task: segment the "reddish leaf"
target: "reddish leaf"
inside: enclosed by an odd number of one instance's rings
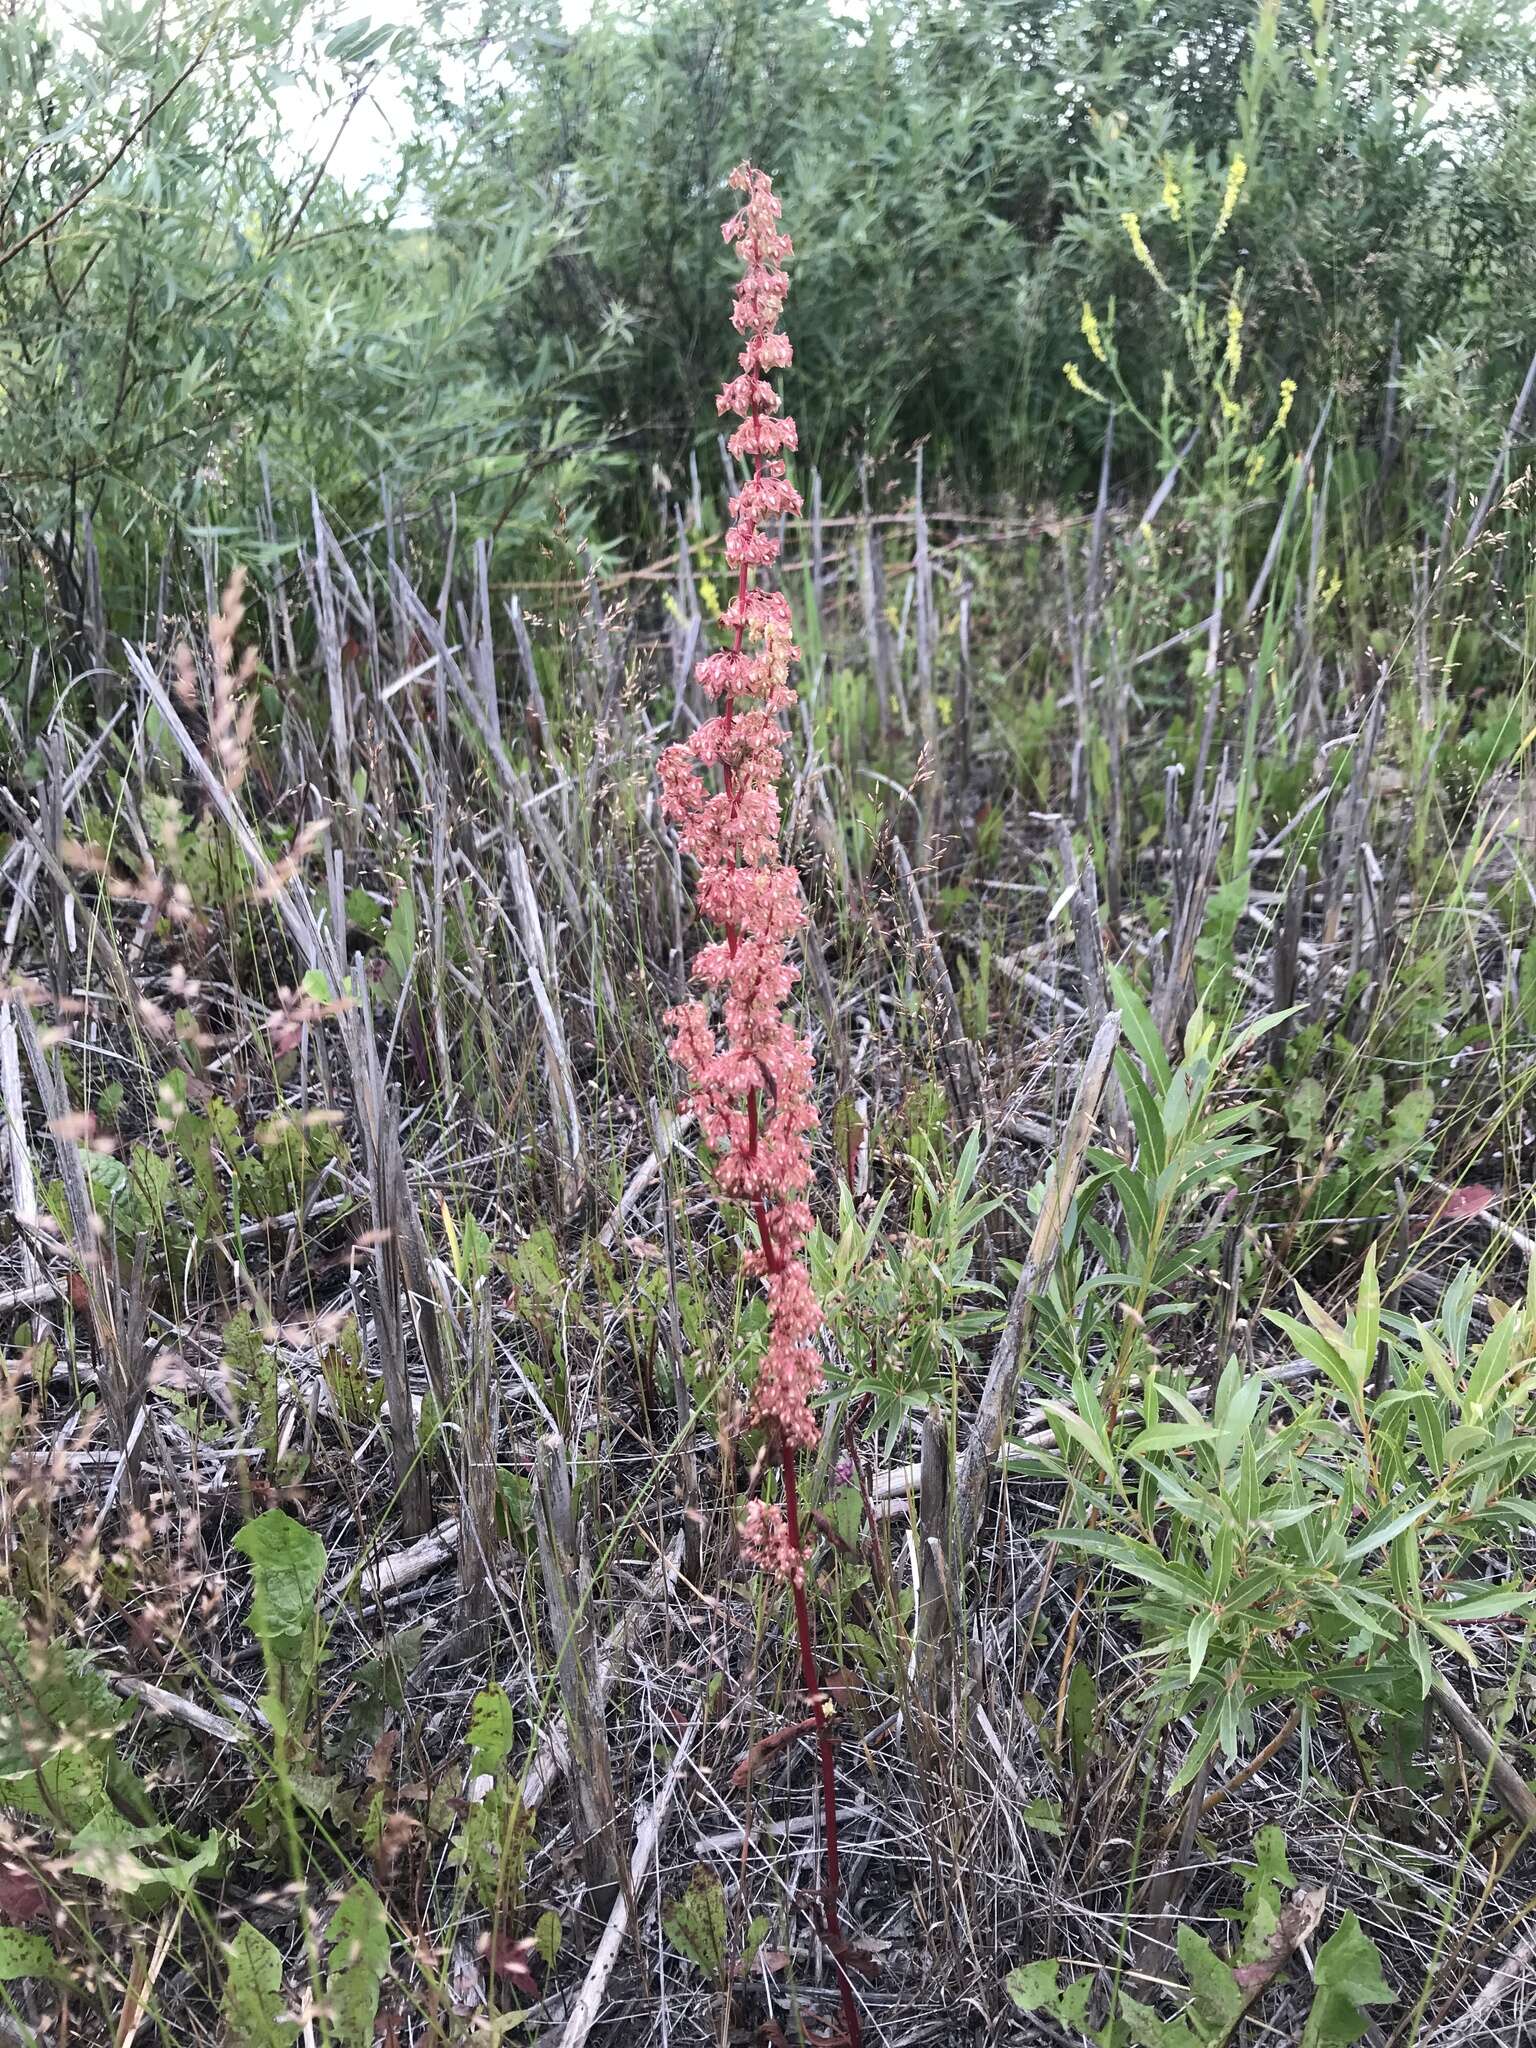
[[[1469,1220],[1481,1214],[1498,1199],[1500,1191],[1486,1185],[1473,1183],[1463,1186],[1450,1193],[1435,1214],[1434,1223],[1453,1223]]]
[[[365,1775],[370,1783],[380,1787],[387,1783],[392,1773],[395,1753],[400,1744],[400,1732],[391,1728],[382,1734],[371,1750],[365,1768]]]
[[[0,1863],[0,1924],[20,1927],[43,1916],[47,1910],[47,1896],[30,1871],[17,1862],[7,1860]]]
[[[508,1980],[522,1996],[535,2000],[540,1994],[540,1985],[532,1967],[537,1951],[536,1939],[528,1936],[511,1942],[502,1934],[492,1939],[490,1954],[492,1967],[496,1974]]]
[[[733,1772],[731,1780],[732,1787],[737,1790],[744,1789],[757,1769],[800,1735],[814,1733],[817,1725],[815,1716],[811,1716],[805,1720],[785,1726],[753,1743]]]

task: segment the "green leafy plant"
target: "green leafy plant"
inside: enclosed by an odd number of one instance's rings
[[[328,1927],[329,1954],[324,1997],[339,2048],[372,2048],[382,1984],[389,1967],[390,1941],[387,1914],[373,1887],[360,1880],[347,1891]]]
[[[226,1976],[223,2009],[231,2040],[241,2043],[243,2048],[290,2048],[298,2032],[298,2024],[284,2013],[281,1957],[272,1943],[248,1922],[225,1948]]]
[[[980,1191],[980,1133],[972,1130],[951,1168],[944,1170],[938,1148],[918,1135],[903,1163],[909,1180],[905,1229],[892,1226],[897,1189],[890,1186],[862,1216],[847,1181],[839,1183],[838,1235],[816,1230],[808,1246],[813,1279],[834,1332],[843,1366],[832,1377],[851,1397],[873,1397],[873,1425],[892,1442],[904,1423],[925,1413],[936,1400],[951,1417],[956,1410],[958,1378],[975,1344],[1001,1321],[998,1290],[974,1271],[987,1220],[1003,1202]]]
[[[1433,1153],[1430,1125],[1436,1103],[1432,1089],[1421,1083],[1389,1098],[1383,1075],[1372,1073],[1344,1092],[1342,1100],[1331,1108],[1324,1082],[1306,1068],[1321,1056],[1320,1033],[1309,1033],[1307,1043],[1295,1047],[1286,1065],[1292,1076],[1284,1090],[1281,1106],[1296,1181],[1299,1219],[1309,1230],[1300,1241],[1303,1249],[1324,1232],[1336,1233],[1343,1218],[1355,1229],[1391,1212],[1400,1175],[1416,1181]]]
[[[730,1940],[724,1887],[714,1873],[701,1865],[694,1867],[688,1889],[668,1900],[662,1910],[662,1926],[669,1944],[709,1981],[729,2009],[733,1982],[750,1971],[770,1929],[766,1917],[756,1915],[747,1926],[737,1953]]]
[[[1215,1259],[1220,1239],[1219,1204],[1241,1190],[1245,1170],[1268,1149],[1253,1136],[1253,1105],[1227,1097],[1228,1079],[1247,1051],[1275,1022],[1268,1016],[1225,1036],[1197,1009],[1184,1034],[1183,1057],[1175,1067],[1140,996],[1124,975],[1114,974],[1112,992],[1134,1055],[1117,1054],[1115,1069],[1135,1143],[1129,1160],[1096,1146],[1087,1154],[1094,1171],[1083,1184],[1066,1236],[1065,1252],[1044,1305],[1044,1328],[1059,1367],[1097,1387],[1096,1398],[1113,1417],[1127,1388],[1141,1376],[1158,1374],[1164,1327],[1190,1317],[1199,1303],[1198,1286]],[[1101,1211],[1108,1196],[1119,1214],[1113,1223]]]
[[[58,1867],[98,1883],[122,1904],[150,1914],[172,1899],[184,1900],[221,1865],[228,1839],[219,1829],[198,1838],[181,1832],[156,1816],[148,1785],[121,1752],[118,1734],[133,1707],[115,1694],[90,1655],[52,1640],[30,1637],[18,1604],[0,1595],[0,1803],[54,1830]]]
[[[261,1646],[267,1667],[270,1700],[275,1701],[290,1726],[303,1715],[322,1653],[323,1629],[317,1602],[325,1571],[326,1551],[320,1539],[281,1509],[273,1508],[245,1525],[236,1535],[233,1546],[250,1563],[253,1589],[249,1623]]]
[[[1183,1784],[1216,1747],[1235,1757],[1263,1701],[1297,1701],[1304,1721],[1326,1695],[1394,1712],[1414,1711],[1431,1688],[1433,1645],[1468,1659],[1467,1627],[1531,1607],[1536,1593],[1487,1573],[1532,1518],[1523,1491],[1536,1464],[1536,1441],[1515,1427],[1530,1400],[1536,1321],[1530,1304],[1506,1311],[1481,1343],[1468,1340],[1470,1278],[1452,1293],[1434,1326],[1382,1313],[1369,1259],[1356,1309],[1341,1325],[1303,1294],[1304,1320],[1272,1313],[1318,1381],[1281,1391],[1228,1361],[1207,1413],[1167,1373],[1149,1381],[1112,1421],[1083,1377],[1069,1402],[1048,1404],[1059,1449],[1038,1462],[1071,1485],[1071,1516],[1057,1539],[1076,1553],[1101,1559],[1120,1583],[1153,1661],[1147,1685],[1165,1712],[1193,1713],[1199,1729],[1178,1776]]]
[[[1255,1863],[1246,1869],[1238,1939],[1229,1957],[1220,1954],[1206,1937],[1185,1923],[1177,1931],[1177,1955],[1185,1977],[1181,2010],[1169,2019],[1117,1981],[1108,1993],[1112,2014],[1100,2027],[1089,2023],[1097,1985],[1090,1975],[1061,1982],[1061,1963],[1044,1960],[1010,1972],[1005,1988],[1012,2003],[1022,2012],[1043,2013],[1102,2048],[1224,2048],[1322,1919],[1326,1896],[1319,1890],[1297,1890],[1287,1903],[1282,1892],[1294,1885],[1280,1831],[1269,1827],[1255,1839]],[[1305,2048],[1348,2048],[1370,2027],[1366,2007],[1389,2002],[1393,1994],[1382,1979],[1379,1953],[1348,1912],[1317,1955],[1313,1971],[1313,1995],[1301,2039]]]
[[[203,1107],[193,1108],[190,1090],[204,1086],[176,1067],[159,1084],[160,1144],[140,1140],[119,1153],[82,1145],[78,1149],[92,1201],[120,1252],[129,1257],[143,1239],[154,1246],[179,1287],[189,1265],[208,1257],[216,1242],[238,1248],[243,1226],[301,1212],[319,1177],[343,1155],[334,1118],[273,1115],[249,1132],[229,1104],[205,1089]],[[62,1231],[70,1226],[62,1183],[56,1180],[47,1189],[49,1208]]]
[[[522,1803],[520,1788],[510,1768],[515,1738],[513,1711],[506,1692],[499,1687],[488,1687],[475,1694],[466,1737],[469,1759],[470,1800],[453,1842],[452,1856],[473,1896],[484,1909],[508,1919],[522,1909],[526,1859],[533,1846],[533,1824]]]

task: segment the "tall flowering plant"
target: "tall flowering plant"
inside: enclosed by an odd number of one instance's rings
[[[817,1338],[822,1320],[803,1251],[809,1230],[810,1135],[816,1124],[810,1045],[787,1020],[786,1007],[797,973],[789,951],[806,919],[799,878],[780,852],[781,712],[796,701],[788,678],[798,655],[785,595],[758,586],[755,574],[779,556],[771,524],[802,509],[782,455],[798,446],[795,424],[765,373],[789,366],[793,349],[778,325],[790,283],[782,263],[793,251],[769,177],[745,163],[729,176],[744,202],[722,229],[743,263],[731,320],[744,345],[716,406],[739,419],[728,446],[751,472],[732,501],[725,551],[738,584],[721,622],[732,643],[699,661],[696,680],[721,709],[685,741],[668,747],[659,761],[664,809],[697,866],[698,907],[723,935],[699,951],[692,977],[705,994],[668,1012],[673,1055],[689,1078],[692,1110],[716,1155],[719,1192],[752,1216],[756,1240],[746,1259],[766,1295],[769,1332],[752,1408],[780,1464],[783,1506],[753,1502],[741,1532],[746,1555],[792,1590],[803,1679],[819,1738],[826,1830],[825,1918],[849,2042],[858,2048],[860,2029],[838,1919],[839,1871],[831,1708],[818,1679],[807,1596],[796,1482],[796,1457],[820,1438],[810,1401],[824,1383]]]

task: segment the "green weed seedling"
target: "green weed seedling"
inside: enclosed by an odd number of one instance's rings
[[[760,1914],[752,1918],[737,1945],[730,1940],[725,1892],[719,1878],[702,1865],[697,1865],[687,1890],[667,1900],[662,1909],[662,1927],[670,1946],[697,1970],[714,1989],[722,2003],[722,2027],[729,2027],[733,1984],[749,1973],[770,1931],[768,1919]]]

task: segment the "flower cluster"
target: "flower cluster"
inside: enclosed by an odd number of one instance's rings
[[[686,1073],[701,1132],[719,1156],[719,1190],[752,1214],[758,1238],[748,1267],[763,1280],[771,1328],[753,1411],[788,1457],[818,1441],[810,1402],[824,1381],[816,1338],[822,1319],[802,1252],[809,1228],[810,1134],[815,1125],[810,1048],[784,1014],[797,973],[790,954],[805,917],[798,875],[780,856],[781,712],[796,701],[788,679],[797,655],[786,597],[756,584],[753,572],[772,564],[780,553],[773,523],[801,511],[801,497],[787,478],[783,454],[797,446],[796,427],[764,372],[789,366],[792,346],[778,328],[789,281],[781,265],[792,250],[768,176],[745,164],[729,180],[745,201],[722,230],[743,261],[732,321],[745,343],[717,406],[740,421],[727,445],[751,470],[732,502],[725,552],[738,586],[720,621],[732,644],[700,660],[696,680],[721,709],[685,742],[668,747],[659,765],[664,809],[698,868],[699,909],[724,936],[702,948],[692,967],[702,996],[669,1012],[673,1054]],[[803,1566],[780,1510],[757,1502],[742,1533],[746,1551],[758,1564],[796,1583]]]
[[[784,762],[780,714],[796,701],[788,678],[797,656],[786,598],[754,580],[780,553],[773,524],[802,509],[782,456],[797,445],[796,427],[764,373],[791,364],[791,344],[778,328],[789,284],[782,262],[792,251],[768,177],[744,163],[729,178],[745,201],[723,228],[743,263],[732,320],[744,344],[717,406],[739,419],[728,446],[751,470],[732,502],[725,552],[738,582],[721,622],[732,643],[700,661],[696,679],[721,710],[685,742],[666,749],[659,766],[664,809],[697,867],[699,908],[722,935],[698,953],[693,975],[703,994],[668,1013],[674,1056],[686,1073],[702,1133],[717,1153],[719,1189],[751,1213],[757,1242],[747,1261],[767,1296],[769,1337],[755,1392],[754,1415],[767,1431],[781,1468],[784,1506],[752,1501],[740,1532],[744,1556],[787,1584],[793,1599],[803,1683],[814,1715],[821,1764],[825,1835],[824,1929],[836,1972],[847,2048],[861,2048],[861,2027],[838,1916],[837,1805],[829,1704],[817,1674],[796,1491],[796,1456],[819,1439],[811,1401],[824,1382],[817,1339],[822,1319],[803,1252],[809,1228],[810,1135],[816,1123],[809,1042],[792,1030],[785,1010],[797,974],[790,953],[805,919],[798,875],[780,856],[779,786]]]

